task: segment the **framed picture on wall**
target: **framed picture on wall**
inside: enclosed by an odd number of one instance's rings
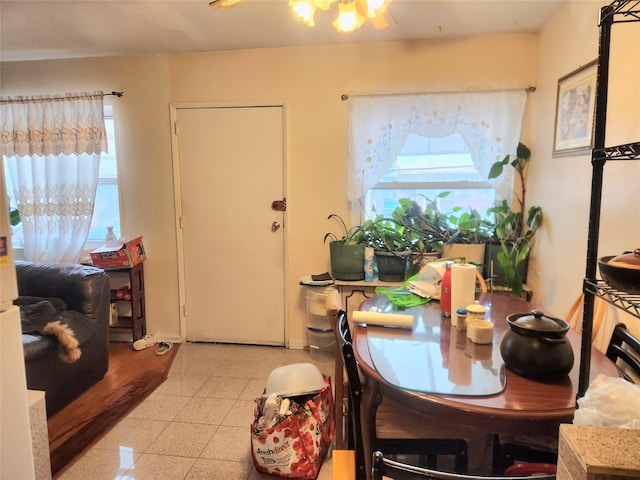
[[[575,155],[589,152],[593,145],[593,137],[597,68],[597,59],[564,76],[558,80],[554,134],[553,156],[565,155]]]

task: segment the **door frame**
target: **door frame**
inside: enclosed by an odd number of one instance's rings
[[[177,136],[175,127],[179,109],[214,108],[282,107],[282,153],[283,197],[287,198],[287,168],[288,160],[287,109],[285,101],[261,102],[253,102],[184,102],[170,103],[170,123],[173,178],[174,208],[174,217],[176,237],[179,310],[179,321],[180,341],[185,344],[187,331],[185,276],[184,243],[182,223],[181,182],[178,134]],[[283,217],[283,267],[282,278],[283,282],[284,322],[284,347],[289,349],[289,298],[288,279],[286,275],[288,268],[288,241],[287,216],[285,210]]]

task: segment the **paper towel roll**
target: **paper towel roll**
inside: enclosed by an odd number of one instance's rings
[[[370,325],[374,325],[391,327],[413,329],[415,325],[415,320],[413,315],[401,314],[392,314],[368,311],[353,311],[353,319],[354,323],[365,323]]]
[[[458,318],[456,311],[461,308],[466,308],[467,305],[474,303],[475,297],[476,266],[471,264],[453,264],[451,268],[451,321],[452,325],[457,326]]]

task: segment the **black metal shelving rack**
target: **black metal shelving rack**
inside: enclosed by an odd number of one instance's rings
[[[640,22],[640,0],[617,0],[601,8],[599,24],[599,47],[595,109],[594,144],[591,155],[592,171],[592,179],[586,269],[586,276],[583,283],[584,301],[582,339],[580,361],[580,375],[578,391],[578,397],[582,397],[588,388],[589,382],[594,303],[596,297],[602,298],[611,304],[635,316],[640,318],[640,295],[631,295],[613,289],[602,281],[596,279],[602,188],[604,166],[607,161],[630,160],[640,160],[640,142],[605,148],[605,141],[609,71],[611,28],[614,23]]]

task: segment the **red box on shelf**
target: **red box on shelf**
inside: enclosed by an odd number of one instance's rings
[[[142,235],[133,239],[113,247],[104,246],[94,250],[90,254],[94,266],[104,269],[112,269],[133,267],[143,261],[146,257],[142,241]]]

